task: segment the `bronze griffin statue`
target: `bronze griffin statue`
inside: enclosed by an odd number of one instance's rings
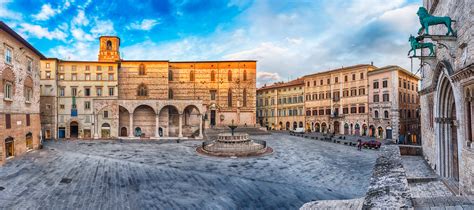
[[[421,36],[424,29],[426,33],[423,35],[429,35],[429,26],[443,24],[447,27],[448,31],[445,36],[453,35],[451,36],[456,36],[456,32],[454,32],[451,26],[452,22],[455,22],[451,18],[447,16],[441,17],[437,17],[429,14],[426,8],[422,7],[420,7],[417,13],[418,16],[420,21],[421,27],[418,32],[419,36],[420,34]]]

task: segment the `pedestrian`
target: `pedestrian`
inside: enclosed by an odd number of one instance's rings
[[[358,150],[361,151],[362,147],[362,143],[361,139],[358,139],[357,144]]]

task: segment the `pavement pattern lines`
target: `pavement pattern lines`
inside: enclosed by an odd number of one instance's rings
[[[4,188],[0,194],[0,208],[44,208],[63,209],[67,208],[90,209],[172,209],[180,208],[219,209],[255,208],[268,209],[295,209],[312,200],[354,199],[365,195],[378,151],[357,151],[354,147],[278,134],[258,136],[252,138],[264,140],[275,150],[274,154],[253,158],[226,158],[208,157],[197,154],[194,149],[202,143],[198,141],[188,141],[180,143],[159,143],[155,142],[123,143],[116,141],[87,141],[53,142],[47,143],[44,150],[34,151],[10,161],[0,169],[0,187]]]

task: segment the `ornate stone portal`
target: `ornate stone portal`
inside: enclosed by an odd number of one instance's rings
[[[217,140],[211,141],[203,142],[201,146],[197,148],[197,152],[203,154],[212,156],[227,157],[244,157],[257,156],[273,152],[273,149],[266,146],[266,141],[260,140],[250,140],[248,133],[234,133],[234,129],[238,126],[229,126],[231,130],[231,133],[222,133],[217,135]]]

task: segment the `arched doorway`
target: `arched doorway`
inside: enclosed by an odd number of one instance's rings
[[[288,130],[290,129],[290,122],[286,122],[286,126],[285,129]]]
[[[355,125],[355,135],[358,136],[360,135],[360,126],[357,122]]]
[[[391,127],[387,127],[386,130],[386,139],[392,139],[393,138],[392,135],[392,128]]]
[[[132,133],[127,133],[130,132],[128,131],[133,132],[133,128],[130,128],[130,112],[125,108],[121,106],[119,106],[119,126],[121,130],[120,131],[120,136],[124,137],[132,135],[130,134]]]
[[[127,128],[126,127],[122,127],[120,132],[120,136],[124,137],[128,136]]]
[[[319,133],[321,129],[320,128],[320,123],[315,123],[315,132],[318,132]]]
[[[372,125],[370,125],[369,128],[369,136],[371,137],[375,137],[375,127]]]
[[[299,127],[300,128],[304,128],[303,124],[304,123],[300,121],[299,124],[298,128]]]
[[[349,135],[349,125],[350,124],[346,123],[344,125],[344,135]]]
[[[365,124],[363,124],[362,129],[362,136],[367,136],[367,125]]]
[[[378,128],[378,137],[380,138],[384,138],[384,132],[382,127],[378,127],[377,130]]]
[[[199,135],[199,127],[201,123],[201,118],[200,113],[197,107],[193,105],[188,105],[184,110],[184,118],[182,128],[182,132],[183,136],[188,137],[198,137]]]
[[[280,120],[279,125],[279,130],[282,130],[283,128],[283,124]]]
[[[438,105],[437,115],[440,120],[437,123],[438,141],[440,153],[440,174],[444,177],[452,178],[456,181],[459,181],[459,154],[458,149],[457,126],[456,121],[457,117],[456,108],[456,101],[453,92],[453,88],[447,76],[443,73],[440,78],[440,82],[437,89],[439,90],[437,97]]]
[[[32,150],[33,148],[33,137],[31,132],[28,132],[25,137],[26,139],[26,146],[27,150]]]
[[[338,121],[334,121],[334,134],[340,134],[340,123]]]
[[[134,130],[134,136],[136,137],[140,137],[145,134],[142,133],[142,129],[140,127],[136,127]]]
[[[151,137],[155,136],[156,122],[156,117],[155,112],[152,107],[151,107],[147,105],[141,105],[137,107],[136,107],[134,111],[133,112],[133,126],[135,127],[134,132],[135,130],[134,136],[137,137]],[[140,133],[137,133],[137,126],[140,130]]]
[[[326,133],[327,129],[327,126],[325,122],[324,121],[321,125],[321,131],[322,133]]]
[[[166,137],[179,137],[179,119],[180,115],[178,110],[176,107],[171,105],[167,105],[160,110],[159,115],[159,121],[160,125],[163,129],[163,136]]]
[[[111,132],[110,133],[111,129],[110,124],[106,123],[103,123],[101,127],[101,138],[108,138],[112,137],[110,136]]]
[[[79,127],[78,122],[74,121],[73,120],[70,124],[70,138],[78,138],[79,131]]]
[[[14,144],[14,138],[10,136],[5,139],[5,146],[6,158],[13,157],[15,155]]]
[[[293,130],[294,130],[298,127],[297,122],[293,122]]]

